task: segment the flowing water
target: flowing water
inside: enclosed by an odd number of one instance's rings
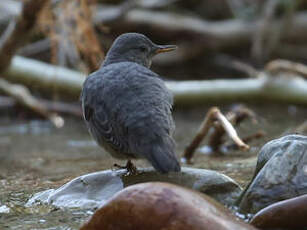
[[[45,121],[24,121],[0,117],[0,229],[78,229],[82,223],[93,213],[89,210],[67,209],[59,209],[52,206],[42,204],[31,208],[23,206],[29,198],[36,192],[52,188],[56,188],[75,177],[91,172],[110,168],[115,163],[124,164],[124,162],[113,159],[93,142],[86,129],[81,119],[67,117],[65,127],[57,130]],[[199,151],[195,154],[193,167],[217,170],[230,176],[243,186],[247,184],[252,176],[259,150],[267,141],[292,132],[298,126],[307,119],[307,107],[272,105],[255,105],[251,107],[257,115],[258,124],[254,124],[250,121],[243,122],[238,129],[239,135],[243,137],[261,130],[266,132],[266,136],[251,143],[252,148],[249,152],[232,151],[221,154],[204,154]],[[178,155],[183,152],[184,147],[188,144],[197,130],[209,107],[195,109],[189,109],[177,108],[174,114],[176,125],[175,138],[177,142],[177,151]],[[148,166],[146,162],[139,160],[134,163],[139,167]],[[222,112],[228,108],[222,107]],[[202,145],[207,144],[205,139]]]

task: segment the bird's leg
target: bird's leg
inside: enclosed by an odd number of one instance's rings
[[[119,164],[114,164],[113,166],[119,169],[125,169],[127,170],[127,174],[125,175],[137,175],[138,173],[138,171],[136,167],[132,162],[130,159],[129,159],[126,164],[125,166],[117,165]]]
[[[138,171],[136,167],[132,162],[131,160],[128,160],[126,164],[126,168],[129,174],[130,175],[134,175],[138,174]]]

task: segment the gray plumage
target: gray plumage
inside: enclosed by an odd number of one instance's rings
[[[118,158],[130,159],[135,158],[145,158],[152,164],[155,169],[163,173],[174,171],[180,171],[180,165],[177,159],[174,151],[175,145],[172,135],[175,127],[171,113],[173,101],[172,95],[158,75],[150,70],[151,58],[161,50],[174,49],[169,46],[158,46],[151,42],[148,38],[143,35],[135,33],[129,33],[122,35],[116,39],[109,51],[103,64],[99,70],[89,75],[84,83],[81,96],[83,113],[85,121],[90,132],[98,144],[106,149],[113,157]]]

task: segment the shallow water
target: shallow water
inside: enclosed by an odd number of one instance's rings
[[[81,119],[67,118],[65,127],[61,129],[54,129],[49,122],[41,121],[28,121],[12,120],[4,116],[0,121],[0,229],[78,229],[81,223],[85,221],[93,212],[70,209],[60,210],[51,206],[44,205],[28,208],[24,207],[25,203],[33,193],[51,188],[56,188],[75,177],[87,173],[110,168],[115,162],[121,164],[126,163],[111,158],[92,141]],[[195,155],[193,167],[217,170],[226,174],[234,179],[243,186],[247,184],[252,176],[256,161],[257,154],[262,145],[270,140],[291,132],[300,124],[306,120],[307,108],[293,106],[269,105],[263,106],[257,105],[250,107],[257,113],[258,125],[246,120],[241,124],[238,131],[239,135],[243,137],[259,130],[264,130],[267,134],[264,138],[251,142],[252,149],[248,152],[233,151],[222,154],[203,154],[198,151]],[[174,114],[176,125],[175,138],[177,142],[177,152],[179,156],[193,136],[209,107],[198,109],[183,109],[177,108]],[[145,162],[140,159],[134,163],[140,167],[149,165]],[[222,107],[222,111],[228,109]]]

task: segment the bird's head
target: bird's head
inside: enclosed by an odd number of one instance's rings
[[[152,58],[159,53],[171,51],[177,48],[175,45],[159,45],[155,44],[148,38],[144,35],[137,33],[126,33],[121,35],[115,40],[107,54],[106,58],[103,64],[104,66],[110,64],[114,63],[127,61],[134,62],[149,68],[150,67]]]

